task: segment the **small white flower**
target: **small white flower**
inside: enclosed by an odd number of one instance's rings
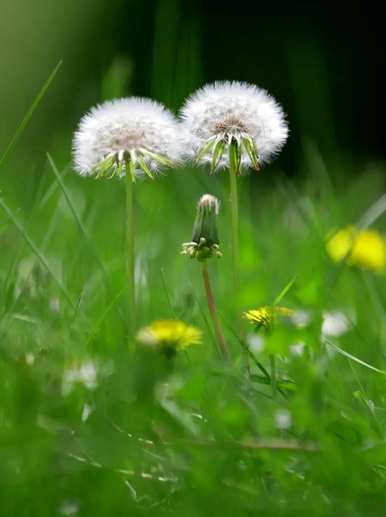
[[[280,430],[287,430],[291,427],[292,423],[292,416],[289,410],[282,408],[284,409],[278,409],[275,413],[274,418],[276,427]]]
[[[311,313],[309,311],[305,310],[296,310],[290,318],[296,327],[300,329],[307,327],[310,323],[312,319]]]
[[[66,396],[70,394],[76,384],[80,384],[84,386],[87,390],[95,390],[98,385],[97,379],[98,375],[98,369],[96,363],[90,360],[85,362],[78,365],[75,365],[64,372],[62,384],[62,394]]]
[[[212,169],[228,167],[230,162],[230,153],[226,152],[233,140],[237,145],[239,153],[237,157],[240,170],[247,167],[258,169],[261,164],[270,160],[285,144],[288,134],[288,128],[282,108],[265,90],[251,84],[239,82],[215,82],[200,89],[189,98],[181,110],[181,114],[186,141],[185,148],[187,156],[203,163],[211,163]]]
[[[324,312],[323,315],[323,321],[321,331],[323,337],[338,337],[349,331],[351,329],[352,325],[348,317],[341,311]]]
[[[86,422],[89,417],[93,412],[94,410],[92,406],[86,403],[85,403],[82,410],[81,419],[82,422]]]
[[[61,507],[60,505],[60,510],[59,510],[61,514],[68,517],[73,516],[77,514],[79,510],[79,506],[77,502],[75,500],[67,499],[62,503]]]
[[[35,355],[32,353],[30,352],[25,355],[25,361],[28,366],[33,366],[33,365],[35,362]]]
[[[251,351],[257,354],[263,351],[264,347],[264,341],[261,335],[255,334],[256,333],[251,333],[246,336],[246,340],[249,347]]]
[[[299,357],[300,357],[303,355],[305,348],[305,343],[302,341],[300,341],[291,345],[290,344],[289,350],[292,356]]]
[[[151,177],[162,166],[171,166],[179,157],[180,140],[177,121],[173,115],[162,105],[149,99],[136,97],[131,97],[106,102],[91,109],[81,120],[73,142],[73,148],[75,168],[80,175],[113,176],[123,176],[128,168],[134,180],[137,173],[144,173]]]

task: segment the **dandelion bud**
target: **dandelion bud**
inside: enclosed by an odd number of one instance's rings
[[[214,256],[221,258],[222,254],[219,249],[219,240],[216,219],[219,212],[219,203],[217,198],[209,194],[205,194],[200,199],[197,206],[197,212],[193,230],[192,242],[184,243],[182,254],[201,260],[205,260]]]

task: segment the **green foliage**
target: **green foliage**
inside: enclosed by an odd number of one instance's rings
[[[69,157],[68,139],[59,134],[56,146],[37,176],[29,180],[24,166],[15,171],[2,162],[0,210],[0,448],[0,515],[22,517],[64,515],[177,515],[356,516],[384,513],[386,486],[386,323],[385,314],[386,288],[383,276],[332,262],[325,252],[326,237],[332,229],[361,220],[378,198],[384,169],[382,165],[353,179],[342,157],[338,156],[345,187],[330,177],[337,163],[323,163],[316,146],[307,146],[304,161],[305,173],[290,181],[273,165],[237,179],[240,190],[240,293],[234,293],[231,286],[230,215],[226,174],[209,175],[207,170],[185,167],[152,180],[136,181],[136,205],[138,328],[156,319],[175,318],[203,329],[204,343],[177,355],[173,361],[151,350],[128,347],[127,294],[125,259],[125,187],[122,179],[96,181],[75,176],[55,155]],[[180,245],[190,233],[197,198],[207,191],[222,201],[219,223],[223,258],[210,264],[220,318],[232,359],[228,364],[218,358],[197,263],[180,256]],[[253,328],[234,314],[236,294],[243,309],[280,304],[310,316],[304,324],[277,321],[269,333],[253,334]],[[321,339],[323,318],[330,311],[344,311],[350,322],[341,334]],[[7,159],[32,112],[32,107],[6,152]],[[154,84],[167,99],[171,94],[170,83]],[[371,225],[382,231],[382,211],[377,211]],[[272,384],[270,358],[275,355],[275,391]],[[169,56],[165,50],[156,60],[157,69]],[[231,158],[237,167],[237,149],[230,145]],[[163,28],[162,1],[156,23]],[[169,16],[177,17],[176,4],[170,3]],[[243,143],[258,165],[256,151]],[[223,149],[218,145],[213,151],[216,162]]]

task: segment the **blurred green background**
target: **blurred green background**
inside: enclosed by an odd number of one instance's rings
[[[318,5],[295,5],[278,1],[269,3],[247,1],[237,6],[214,0],[210,2],[187,0],[112,0],[108,3],[98,0],[65,0],[58,2],[39,0],[33,3],[21,0],[1,0],[0,34],[2,39],[0,71],[2,79],[0,89],[0,107],[1,111],[0,144],[4,147],[30,103],[35,93],[58,61],[63,59],[63,66],[41,109],[35,116],[30,128],[23,137],[27,152],[38,154],[52,146],[60,131],[68,138],[83,112],[97,102],[123,93],[152,96],[177,111],[186,96],[199,86],[212,80],[231,79],[250,81],[268,89],[283,105],[289,116],[292,137],[281,159],[291,170],[296,170],[301,155],[304,138],[313,138],[324,153],[342,153],[349,156],[354,149],[353,172],[357,172],[365,159],[384,159],[383,133],[384,81],[377,69],[382,59],[380,35],[381,14],[377,2],[370,2],[364,16],[359,7],[345,2],[329,2]]]
[[[324,250],[327,236],[337,228],[373,217],[372,228],[384,233],[385,154],[383,136],[384,84],[380,74],[382,19],[376,2],[362,7],[342,2],[300,5],[289,2],[227,4],[219,1],[160,0],[156,1],[90,0],[37,1],[0,0],[0,157],[17,135],[0,167],[0,194],[9,211],[0,211],[0,515],[24,517],[67,515],[204,515],[335,516],[384,515],[386,482],[386,331],[384,274],[334,263]],[[123,182],[79,178],[71,168],[71,138],[81,116],[95,103],[122,95],[152,96],[176,112],[187,95],[203,84],[218,79],[245,80],[268,89],[284,107],[292,133],[281,155],[261,172],[240,177],[242,289],[236,294],[230,290],[230,265],[228,189],[226,173],[212,177],[203,169],[184,167],[136,187],[139,311],[140,326],[159,318],[180,318],[203,329],[204,344],[177,359],[173,373],[158,357],[135,355],[127,347],[124,199]],[[220,317],[234,361],[226,366],[216,357],[197,264],[179,255],[181,243],[190,239],[197,198],[208,191],[221,199],[219,226],[223,259],[210,265]],[[312,316],[305,328],[279,327],[260,344],[244,321],[241,334],[255,344],[249,376],[236,330],[241,324],[232,312],[236,296],[243,310],[271,303],[292,278],[296,280],[281,303]],[[337,310],[351,320],[342,335],[329,336],[338,352],[321,340],[323,317]],[[63,63],[25,129],[15,132],[42,85],[59,61]],[[273,398],[269,380],[254,360],[268,370],[270,352],[278,353],[279,395]],[[289,428],[276,425],[280,414],[289,417]],[[304,345],[304,355],[289,353],[295,343]]]

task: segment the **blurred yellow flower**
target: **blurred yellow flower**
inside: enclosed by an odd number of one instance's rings
[[[344,260],[348,264],[372,270],[376,272],[380,272],[385,271],[386,265],[386,240],[384,236],[375,230],[367,229],[362,230],[351,226],[338,231],[329,239],[326,245],[327,251],[330,256],[334,261],[339,262]]]
[[[257,309],[249,310],[243,313],[243,317],[252,324],[258,328],[263,327],[267,329],[271,328],[277,316],[281,316],[288,317],[293,315],[294,311],[285,307],[275,306],[263,306]]]
[[[137,335],[137,339],[141,344],[158,348],[168,355],[172,355],[179,350],[183,350],[192,345],[200,344],[202,341],[202,333],[198,328],[186,324],[182,321],[176,320],[157,320],[140,330]]]

